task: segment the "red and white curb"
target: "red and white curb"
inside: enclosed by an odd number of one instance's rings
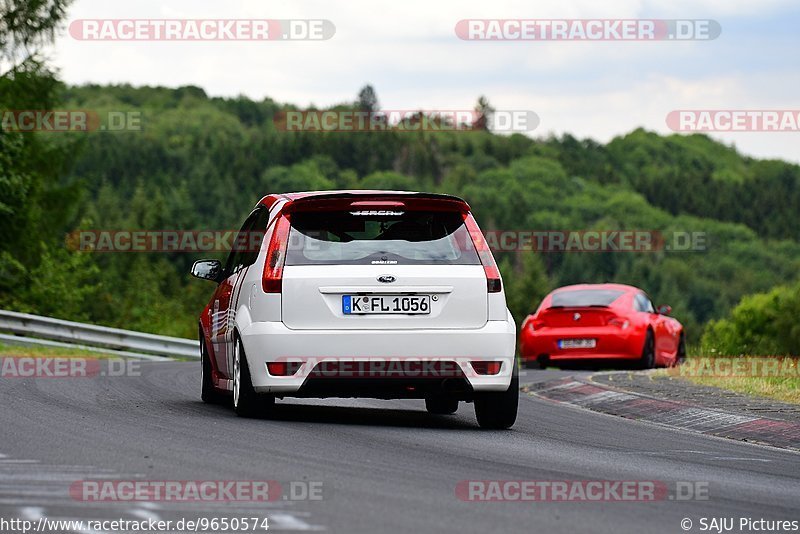
[[[776,447],[800,450],[800,423],[730,413],[669,400],[664,400],[629,392],[620,391],[575,378],[566,378],[530,385],[526,388],[529,394],[554,402],[572,405],[603,413],[721,437],[770,445]]]

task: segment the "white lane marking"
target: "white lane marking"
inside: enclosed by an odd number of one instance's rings
[[[152,507],[148,506],[143,506],[151,503],[141,503],[142,507],[129,510],[127,512],[135,517],[146,520],[151,520],[158,522],[162,520],[160,516],[156,512],[152,511]],[[151,508],[149,510],[145,508]]]
[[[11,464],[2,465],[2,459],[0,464],[3,468],[0,472],[0,504],[19,506],[32,500],[49,502],[55,506],[72,505],[76,503],[64,503],[63,482],[74,482],[77,475],[89,476],[87,470],[93,478],[110,479],[115,471],[84,466],[56,466],[39,464],[36,460],[17,461],[14,463],[35,463],[40,465],[33,469]],[[306,513],[294,514],[284,511],[277,511],[273,513],[269,510],[260,510],[268,519],[271,527],[282,530],[323,531],[327,530],[325,526],[310,524],[297,515],[310,516]],[[122,511],[140,519],[162,521],[160,513],[177,513],[181,508],[166,510],[160,505],[152,502],[136,503],[136,508]],[[44,506],[21,506],[19,509],[22,516],[29,520],[38,522],[47,516]],[[69,517],[47,517],[51,521],[90,521],[88,518],[80,519]],[[112,534],[104,531],[97,531],[86,528],[80,531],[72,531],[78,534]],[[252,513],[252,507],[247,505],[233,508]],[[20,494],[20,482],[33,488]],[[230,511],[231,507],[225,506],[225,510]]]
[[[294,515],[286,513],[274,513],[274,514],[267,512],[266,514],[268,518],[270,529],[296,530],[313,531],[317,531],[326,530],[325,527],[309,524]]]
[[[41,507],[24,507],[20,509],[20,515],[26,519],[32,521],[39,522],[39,527],[43,527],[44,519],[47,515],[45,509]],[[58,521],[63,523],[71,521],[75,523],[85,523],[87,520],[59,517],[51,517],[47,519],[51,522]],[[78,534],[110,534],[104,531],[99,531],[87,528],[80,530],[73,530],[69,531]]]
[[[620,451],[620,454],[638,455],[653,456],[666,456],[676,454],[694,454],[705,455],[714,454],[711,452],[694,450],[669,449],[662,451]]]
[[[605,391],[596,393],[571,401],[578,405],[588,404],[594,404],[600,402],[622,402],[637,398],[633,395],[614,391]]]
[[[708,458],[712,460],[733,461],[747,461],[768,462],[773,462],[769,459],[756,458],[746,457],[733,457],[716,456]]]
[[[37,520],[37,521],[45,515],[45,509],[41,507],[32,507],[24,507],[20,509],[20,513],[23,518],[30,520]]]
[[[573,389],[586,384],[576,381],[572,381],[567,383],[540,389],[532,389],[532,392],[536,392],[536,393],[540,392],[556,390],[567,389]]]
[[[660,422],[691,429],[716,430],[728,426],[749,422],[755,420],[754,417],[729,414],[697,408],[690,407],[681,409],[673,413],[655,414],[652,418],[653,421]]]

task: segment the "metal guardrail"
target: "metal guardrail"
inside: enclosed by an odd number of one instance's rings
[[[4,342],[18,340],[24,344],[33,344],[41,340],[49,340],[50,344],[42,341],[41,345],[59,346],[63,343],[92,350],[103,349],[124,356],[151,355],[166,357],[199,358],[199,341],[195,340],[165,336],[81,323],[23,313],[0,310],[0,332],[8,332],[26,337],[0,336]]]

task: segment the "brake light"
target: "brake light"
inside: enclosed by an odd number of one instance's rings
[[[492,255],[484,236],[471,213],[466,215],[465,222],[468,230],[485,272],[487,280],[487,289],[489,293],[496,293],[501,291],[502,287],[499,270]]]
[[[288,239],[290,228],[290,223],[288,217],[284,214],[280,214],[277,219],[274,230],[269,243],[264,268],[262,280],[262,288],[265,293],[280,293],[282,288],[282,277],[286,251],[288,244]]]
[[[500,372],[502,365],[502,361],[472,361],[471,364],[477,375],[496,375]]]
[[[532,316],[528,316],[524,321],[521,330],[529,329],[532,331],[534,331],[541,327],[544,324],[540,321],[539,321]]]
[[[625,319],[617,317],[616,317],[609,319],[607,325],[617,326],[621,328],[622,329],[626,329],[629,325],[629,321]]]
[[[293,362],[282,361],[278,362],[268,362],[267,367],[268,373],[272,376],[291,376],[295,375],[302,365],[301,362]]]

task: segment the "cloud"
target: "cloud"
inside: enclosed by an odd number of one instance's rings
[[[266,96],[300,105],[331,105],[352,99],[366,81],[375,85],[384,108],[470,108],[479,94],[487,94],[497,108],[535,110],[542,119],[540,134],[549,130],[606,139],[640,126],[665,132],[664,116],[674,108],[800,108],[795,90],[798,80],[795,64],[773,58],[784,57],[787,49],[797,49],[800,39],[795,33],[776,32],[776,22],[798,13],[789,0],[766,0],[756,3],[739,0],[620,0],[609,4],[593,0],[549,1],[510,0],[445,2],[428,0],[378,2],[363,0],[308,0],[172,1],[142,0],[135,3],[77,0],[70,10],[70,19],[89,18],[322,18],[332,20],[338,29],[334,38],[323,42],[86,42],[60,36],[52,55],[67,83],[122,83],[175,86],[192,84],[203,87],[209,94],[225,96],[244,94],[257,100]],[[465,42],[455,38],[455,22],[467,18],[638,18],[714,18],[723,24],[723,34],[717,41],[677,43],[568,42],[510,43]],[[752,134],[724,135],[746,153],[796,160],[796,134]]]

